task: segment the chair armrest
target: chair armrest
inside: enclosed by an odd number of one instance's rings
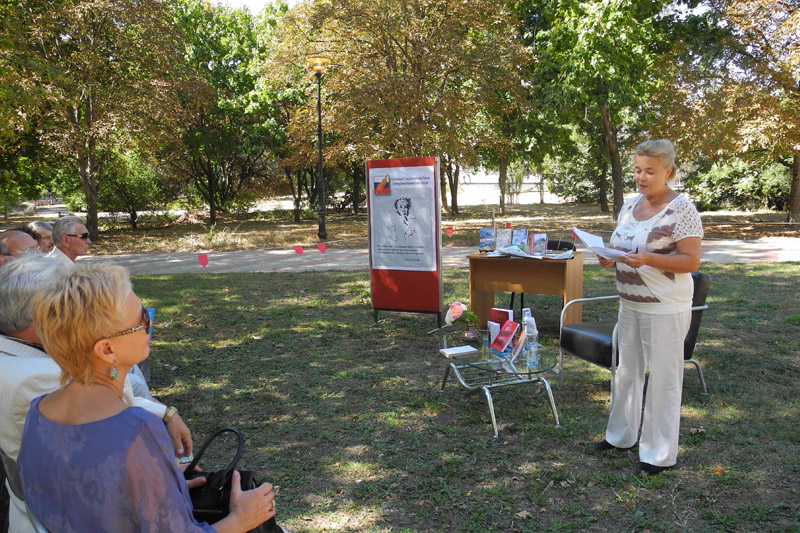
[[[619,295],[608,295],[610,296],[589,297],[574,299],[569,301],[563,308],[560,317],[560,324],[559,331],[563,330],[564,323],[564,319],[566,312],[571,305],[579,303],[583,303],[592,302],[615,299],[619,299]]]

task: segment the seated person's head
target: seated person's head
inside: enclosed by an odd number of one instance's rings
[[[42,221],[36,221],[28,224],[28,228],[34,233],[34,236],[38,243],[40,250],[44,253],[50,252],[54,246],[54,242],[52,236],[52,227],[49,223]]]
[[[143,322],[141,304],[133,293],[128,271],[120,266],[84,264],[79,263],[58,276],[38,294],[34,302],[34,323],[47,353],[62,367],[62,383],[71,379],[88,385],[92,384],[99,370],[96,350],[121,348],[121,352],[127,357],[131,349],[137,362],[146,357],[149,350],[147,332],[137,327]],[[113,341],[113,346],[95,347],[105,341]],[[140,353],[143,349],[144,358]]]
[[[61,271],[66,268],[62,263],[54,259],[37,254],[26,256],[11,262],[0,269],[0,333],[33,342],[40,342],[32,325],[33,319],[33,301],[36,294],[40,290]]]
[[[32,251],[39,251],[37,242],[28,232],[20,229],[12,229],[0,233],[0,242],[5,246],[4,255],[14,258],[20,257],[26,253]]]
[[[73,216],[66,216],[57,220],[52,227],[52,238],[57,248],[73,261],[79,256],[86,255],[91,241],[89,237],[88,231],[84,223],[80,218]]]

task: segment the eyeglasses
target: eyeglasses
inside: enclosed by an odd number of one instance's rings
[[[90,236],[88,232],[85,232],[81,234],[64,234],[67,236],[79,238],[83,240],[88,240]]]
[[[140,325],[136,327],[127,329],[113,334],[104,338],[112,338],[122,336],[141,331],[149,332],[151,325],[151,321],[149,315],[147,311],[143,305],[141,312],[141,318]]]

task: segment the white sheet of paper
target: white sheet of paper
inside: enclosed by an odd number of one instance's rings
[[[607,259],[615,261],[624,256],[628,254],[628,252],[613,249],[596,247],[589,248],[598,255]]]
[[[581,230],[573,226],[573,231],[578,238],[583,243],[585,247],[593,251],[598,255],[609,260],[615,261],[621,257],[625,256],[629,252],[614,249],[606,248],[603,241],[602,237]]]
[[[604,248],[604,243],[602,237],[584,231],[577,228],[573,226],[573,231],[578,238],[584,245],[587,248],[597,247]]]

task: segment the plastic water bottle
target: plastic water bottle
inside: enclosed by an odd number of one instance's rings
[[[530,316],[531,317],[526,317],[525,322],[526,344],[524,349],[525,353],[527,370],[529,373],[538,371],[539,364],[538,349],[538,332],[534,317]]]

